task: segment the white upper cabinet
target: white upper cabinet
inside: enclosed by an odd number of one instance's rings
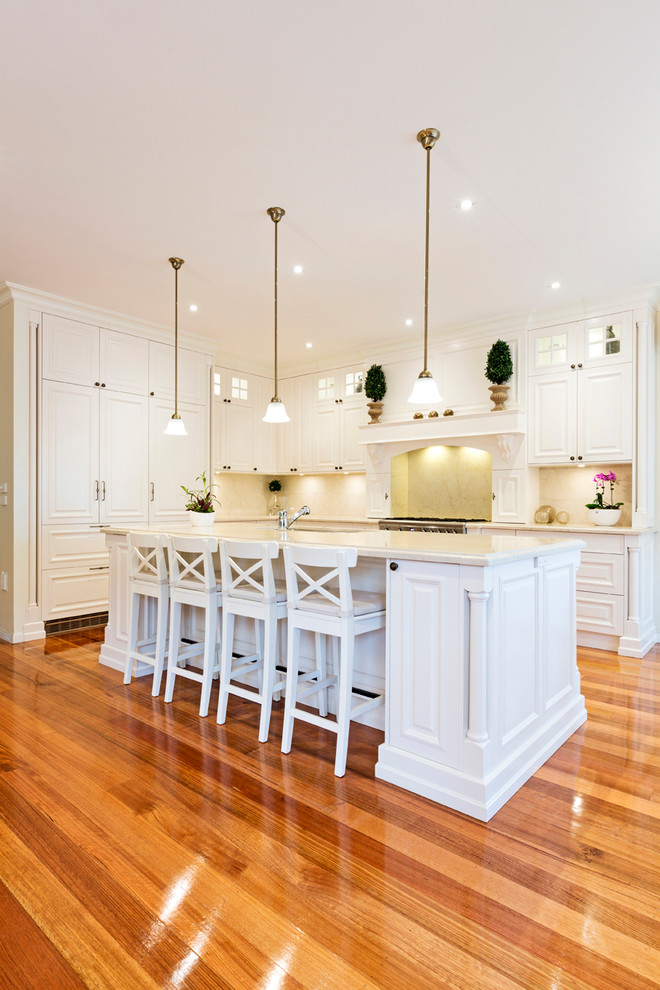
[[[530,333],[530,351],[528,462],[535,464],[568,464],[629,461],[633,456],[633,411],[632,314],[620,314],[599,319],[592,319],[538,330]]]
[[[134,335],[98,327],[44,313],[42,324],[42,376],[46,379],[146,395],[148,383],[148,343],[146,339]]]
[[[632,358],[632,313],[624,313],[543,328],[531,332],[529,338],[529,369],[530,375],[567,371],[578,371],[584,368],[630,362]]]
[[[215,472],[230,471],[246,473],[254,470],[255,442],[254,376],[228,369],[215,367],[213,373],[213,428],[214,468]]]
[[[156,397],[150,397],[149,468],[149,521],[151,525],[164,521],[186,520],[187,516],[184,506],[186,498],[181,486],[189,488],[201,487],[195,480],[204,470],[208,480],[209,451],[208,408],[195,403],[179,402],[179,411],[187,431],[186,436],[173,436],[165,434],[165,429],[172,414],[172,408],[169,399]]]
[[[208,404],[210,385],[209,381],[210,359],[203,353],[178,347],[178,399],[183,402]],[[174,400],[175,359],[174,346],[149,340],[149,391],[151,395]]]
[[[364,452],[357,442],[358,438],[357,427],[366,423],[366,399],[364,393],[364,372],[361,367],[350,366],[332,371],[326,371],[309,376],[311,383],[311,415],[304,419],[311,443],[311,470],[321,472],[359,470],[364,470]]]

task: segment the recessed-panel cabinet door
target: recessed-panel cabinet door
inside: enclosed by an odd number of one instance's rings
[[[149,466],[149,522],[154,525],[160,521],[188,520],[184,507],[185,497],[180,485],[190,488],[198,486],[194,479],[205,470],[209,480],[209,460],[208,414],[207,407],[179,402],[179,411],[187,431],[187,436],[166,436],[164,431],[173,411],[171,401],[154,397],[150,401],[149,413],[150,423]]]
[[[209,401],[210,387],[210,366],[205,355],[199,352],[195,352],[179,347],[178,352],[178,398],[180,402],[190,402],[205,404]],[[149,345],[149,391],[156,396],[170,399],[174,399],[174,346],[150,340]]]
[[[330,471],[340,467],[339,454],[339,410],[333,401],[332,405],[323,407],[319,404],[312,414],[315,441],[314,448],[314,470]]]
[[[99,524],[99,390],[95,388],[44,380],[42,392],[42,524],[61,523]]]
[[[571,457],[576,458],[576,436],[577,430],[576,407],[576,372],[569,371],[564,374],[532,377],[529,384],[530,420],[528,459],[529,463],[558,464],[572,464]]]
[[[146,523],[148,515],[148,397],[105,391],[100,396],[101,402],[100,451],[101,521],[105,523]]]
[[[364,402],[353,405],[343,406],[340,412],[340,441],[341,463],[344,470],[364,470],[365,464],[365,447],[357,442],[362,438],[358,431],[358,427],[364,425],[366,421]]]
[[[148,387],[148,340],[138,336],[101,328],[100,333],[100,379],[103,386],[116,391],[147,395]]]
[[[581,393],[580,406],[579,455],[593,463],[600,463],[610,460],[632,460],[633,441],[632,364],[584,369],[580,372]]]
[[[99,379],[99,328],[66,318],[44,314],[42,330],[42,372],[43,378],[93,387]]]

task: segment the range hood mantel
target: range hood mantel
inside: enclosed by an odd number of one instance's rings
[[[359,427],[360,444],[394,444],[418,442],[419,446],[447,443],[452,445],[479,446],[483,445],[483,441],[496,442],[501,446],[503,442],[498,438],[507,436],[513,438],[525,435],[527,426],[526,412],[505,410],[500,412],[493,412],[465,415],[441,416],[435,418],[413,419],[402,422],[381,423],[369,424]]]

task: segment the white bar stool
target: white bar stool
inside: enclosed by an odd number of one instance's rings
[[[167,539],[166,547],[168,553],[170,573],[170,613],[169,656],[164,702],[172,702],[175,678],[181,676],[201,683],[202,687],[199,715],[204,718],[208,713],[210,695],[213,677],[219,670],[218,652],[220,633],[221,585],[215,567],[218,545],[217,537],[204,537],[173,536]],[[181,644],[181,617],[183,604],[204,610],[204,643]],[[178,665],[203,654],[202,671]]]
[[[283,547],[288,603],[288,652],[284,723],[281,749],[283,753],[290,753],[294,719],[299,719],[337,733],[334,775],[342,777],[345,773],[350,720],[382,704],[385,698],[382,694],[352,705],[354,647],[355,636],[384,627],[386,619],[385,596],[379,593],[359,591],[352,593],[349,571],[357,562],[357,549],[318,548],[292,545]],[[319,676],[319,661],[318,654],[320,633],[339,639],[339,657],[335,674],[328,678]],[[317,670],[302,674],[298,672],[301,629],[316,632]],[[335,696],[337,709],[336,722],[326,716],[325,695],[329,684],[336,684]],[[322,694],[319,715],[298,707],[300,701],[318,692]]]
[[[229,694],[259,703],[261,710],[258,740],[266,743],[268,736],[273,696],[285,687],[285,678],[276,681],[277,647],[277,621],[286,617],[286,589],[284,583],[274,580],[273,562],[278,556],[279,551],[277,542],[221,541],[219,546],[221,565],[223,601],[221,667],[217,722],[224,725]],[[233,657],[235,616],[243,616],[254,620],[256,652],[247,656]],[[256,671],[261,671],[260,689],[232,683],[232,679],[239,679]]]
[[[169,600],[169,589],[167,565],[164,550],[165,537],[156,534],[129,532],[127,538],[129,582],[129,637],[124,676],[124,685],[131,682],[134,666],[138,661],[153,665],[152,697],[159,694],[167,647],[167,627]],[[141,605],[147,605],[146,598],[156,602],[156,615],[155,632],[149,631],[143,639],[138,639]]]

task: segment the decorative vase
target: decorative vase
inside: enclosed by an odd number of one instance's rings
[[[190,510],[188,512],[191,524],[195,528],[207,528],[213,526],[215,519],[215,512],[198,512]]]
[[[369,423],[379,423],[383,407],[383,401],[367,401],[368,413],[370,417]]]
[[[505,384],[495,384],[488,387],[491,394],[491,400],[494,404],[494,408],[490,411],[501,411],[505,409],[505,404],[508,396],[509,386]]]
[[[268,511],[269,516],[277,516],[280,509],[279,495],[277,492],[273,492],[270,499]]]
[[[590,522],[596,525],[603,526],[613,526],[618,523],[621,515],[621,508],[590,508],[587,510]]]

